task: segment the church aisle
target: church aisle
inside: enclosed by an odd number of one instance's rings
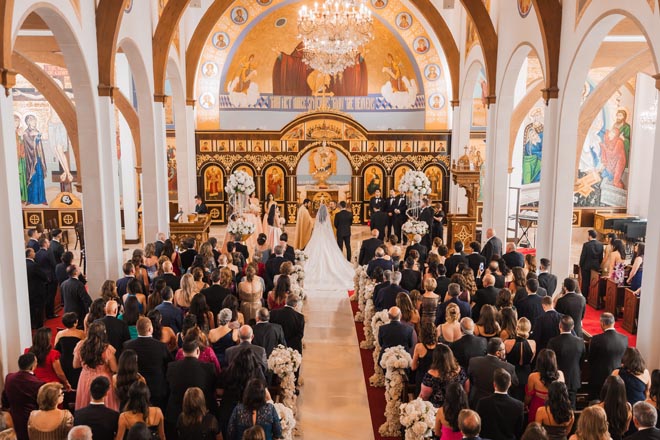
[[[302,374],[304,382],[298,402],[299,408],[299,425],[302,431],[302,438],[331,440],[348,439],[357,439],[366,440],[373,439],[371,420],[355,327],[347,292],[333,291],[307,291],[308,298],[303,311],[306,315],[305,346]]]

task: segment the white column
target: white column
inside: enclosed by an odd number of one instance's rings
[[[181,128],[178,118],[176,127],[177,157],[178,204],[186,214],[194,211],[194,197],[197,193],[195,138],[195,115],[194,106],[190,105],[185,105],[185,123]]]
[[[460,128],[461,124],[460,118],[461,112],[461,105],[457,105],[452,108],[452,128],[450,166],[452,162],[460,157],[459,150],[460,150],[461,140]],[[449,205],[447,208],[447,212],[454,213],[458,212],[459,189],[462,192],[463,199],[465,196],[465,191],[463,190],[450,179],[450,184]]]
[[[0,385],[8,372],[17,370],[17,360],[24,348],[31,346],[31,330],[25,257],[25,249],[19,186],[18,163],[13,115],[13,104],[11,95],[6,97],[3,87],[0,96],[0,140],[3,146],[0,150],[0,169],[5,171],[0,174],[0,204],[5,210],[4,215],[0,216],[0,237],[8,264],[4,265],[0,281]]]
[[[122,115],[119,115],[119,133],[121,149],[121,158],[120,162],[121,170],[121,177],[122,201],[124,220],[124,240],[139,240],[137,209],[137,204],[135,158],[135,148],[130,129]]]
[[[482,191],[483,197],[483,230],[494,227],[498,236],[506,240],[507,232],[508,172],[508,131],[509,123],[497,123],[500,118],[499,108],[512,108],[512,102],[490,104],[488,111],[487,141],[485,162],[486,170],[484,178]],[[482,234],[482,242],[486,240],[485,234]],[[504,97],[507,101],[512,101],[511,97]],[[502,119],[506,117],[510,118],[510,114],[502,116]]]

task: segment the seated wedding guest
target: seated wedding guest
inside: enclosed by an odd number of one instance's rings
[[[569,397],[568,391],[565,384],[558,381],[551,383],[548,389],[548,397],[544,405],[538,408],[535,417],[535,421],[542,424],[545,429],[550,440],[566,440],[571,431],[574,421],[574,417],[571,403]]]
[[[229,324],[230,328],[235,329],[239,329],[245,322],[243,314],[238,310],[239,302],[236,296],[232,295],[226,297],[222,304],[223,308],[227,308],[232,311],[232,316],[231,320]]]
[[[192,299],[190,308],[188,314],[196,317],[197,325],[204,333],[208,333],[209,330],[215,327],[214,317],[208,306],[204,295],[195,295]]]
[[[396,304],[396,296],[401,292],[409,293],[400,286],[402,276],[401,272],[395,272],[397,271],[391,273],[390,278],[390,285],[379,290],[377,295],[374,300],[374,305],[377,311],[385,310],[395,306]]]
[[[633,407],[633,420],[638,432],[627,437],[625,439],[636,440],[656,440],[660,439],[660,430],[656,427],[658,418],[657,411],[652,405],[646,402],[638,402]]]
[[[474,336],[474,323],[472,319],[467,317],[461,319],[460,324],[462,336],[456,341],[450,344],[450,346],[458,362],[463,369],[467,370],[469,361],[472,357],[484,356],[487,352],[487,341],[483,337]]]
[[[79,280],[81,272],[78,267],[73,264],[67,268],[67,274],[69,278],[61,284],[60,289],[62,300],[64,304],[64,313],[73,312],[79,317],[78,328],[84,328],[84,323],[82,318],[85,317],[92,303],[92,299],[87,292],[83,283]]]
[[[384,271],[389,270],[393,270],[393,262],[389,259],[385,259],[386,255],[385,251],[382,247],[378,247],[375,251],[375,257],[367,263],[367,275],[371,277],[373,276],[374,272],[377,268],[381,268]]]
[[[154,286],[157,281],[162,280],[173,290],[171,291],[177,291],[180,287],[180,280],[179,276],[175,272],[174,267],[171,261],[165,261],[162,265],[163,274],[155,278],[153,282]]]
[[[270,397],[264,383],[258,379],[252,379],[248,383],[241,403],[237,404],[230,418],[227,429],[227,440],[242,440],[244,431],[254,425],[258,425],[262,427],[264,431],[266,440],[270,440],[280,438],[282,434],[282,430],[279,417],[273,404],[268,402]]]
[[[151,392],[151,400],[152,404],[164,408],[167,391],[165,376],[168,364],[172,359],[170,352],[164,343],[153,338],[153,325],[149,319],[143,317],[138,320],[137,326],[139,338],[125,342],[124,347],[125,350],[132,350],[137,354],[138,370],[139,374],[144,378]]]
[[[494,306],[500,289],[494,288],[495,278],[491,275],[485,275],[483,278],[483,287],[476,292],[472,298],[472,311],[471,313],[472,317],[475,321],[479,321],[482,308],[486,305],[490,305]]]
[[[487,304],[481,308],[480,317],[476,324],[475,331],[475,335],[483,337],[487,339],[498,336],[501,330],[497,320],[497,311],[493,305]]]
[[[104,317],[105,315],[105,301],[100,298],[96,298],[92,303],[87,314],[84,319],[84,330],[86,330],[91,322],[93,322]]]
[[[117,364],[115,356],[115,349],[107,341],[106,333],[104,324],[100,322],[95,322],[90,325],[86,338],[77,344],[74,350],[73,367],[78,368],[83,367],[77,388],[75,409],[79,409],[87,406],[91,400],[89,392],[91,383],[96,377],[104,376],[111,380],[112,376],[117,370]],[[114,410],[119,410],[119,402],[113,390],[106,397],[105,402],[108,407]]]
[[[475,409],[480,416],[482,421],[482,433],[484,438],[508,440],[515,440],[519,438],[523,431],[525,425],[524,414],[524,406],[522,402],[508,395],[507,392],[511,384],[511,376],[506,370],[499,368],[495,370],[493,377],[494,394],[483,398],[479,400]]]
[[[531,325],[527,318],[520,318],[517,322],[513,339],[509,339],[504,341],[507,362],[515,366],[515,373],[518,378],[518,385],[511,389],[510,394],[514,397],[522,401],[524,400],[525,390],[529,375],[532,369],[532,364],[536,351],[536,345],[535,341],[529,339],[531,329]]]
[[[150,393],[148,387],[142,382],[138,381],[131,385],[128,392],[128,399],[123,412],[119,415],[116,439],[119,440],[123,439],[126,432],[130,430],[136,423],[145,423],[152,435],[152,438],[156,437],[161,439],[165,439],[164,419],[162,411],[159,407],[150,405]]]
[[[268,293],[267,302],[269,310],[275,310],[280,309],[284,307],[286,303],[286,299],[290,292],[291,284],[289,276],[285,275],[280,275],[277,279],[276,285],[274,290]],[[251,303],[250,308],[254,307],[258,303],[254,302],[255,303]],[[261,304],[259,301],[259,308]],[[242,316],[245,316],[244,312]]]
[[[185,391],[182,406],[182,412],[179,416],[177,422],[177,430],[178,438],[182,440],[191,440],[195,439],[208,440],[216,440],[221,438],[219,425],[215,416],[207,410],[204,395],[201,389],[197,387],[192,387]]]
[[[395,306],[388,310],[389,323],[382,325],[379,329],[377,337],[381,348],[381,357],[387,348],[394,347],[399,345],[412,355],[413,350],[417,339],[414,329],[410,326],[401,323],[401,310]]]
[[[437,286],[437,282],[435,278],[428,278],[423,282],[424,292],[421,296],[420,313],[420,324],[429,323],[434,324],[435,322],[437,307],[440,300],[440,296],[434,292]]]
[[[618,375],[624,381],[625,385],[628,402],[632,405],[639,401],[645,401],[648,397],[648,392],[651,380],[650,375],[646,367],[645,362],[637,348],[633,347],[628,347],[623,356],[621,362],[621,367],[612,371],[612,375]]]
[[[254,337],[252,343],[264,348],[267,357],[269,357],[274,348],[280,345],[287,346],[282,327],[278,324],[269,322],[270,318],[270,311],[266,308],[262,308],[258,310],[256,323],[253,329]]]
[[[266,354],[264,348],[253,344],[252,343],[254,335],[252,328],[248,325],[242,325],[238,332],[239,338],[239,344],[235,346],[226,349],[225,353],[228,365],[231,365],[236,356],[238,356],[241,351],[249,351],[253,352],[259,361],[262,368],[265,374],[268,369]]]
[[[415,263],[412,257],[408,257],[404,263],[404,269],[401,273],[401,288],[408,291],[415,289],[419,289],[421,286],[422,274],[417,270],[413,269]]]
[[[263,289],[264,287],[256,275],[256,269],[252,266],[248,266],[246,270],[246,279],[238,284],[238,290],[239,298],[241,301],[241,310],[245,319],[249,322],[255,322],[257,312],[262,306]],[[278,280],[278,288],[279,286],[279,278]]]
[[[460,411],[458,419],[459,428],[463,436],[463,440],[480,440],[481,425],[481,421],[480,417],[477,412],[469,409],[464,409]]]
[[[170,286],[163,288],[161,295],[163,300],[161,304],[157,306],[155,310],[159,311],[161,313],[163,326],[169,327],[176,333],[180,331],[183,323],[183,311],[173,304],[173,292]]]
[[[74,347],[85,337],[85,332],[76,328],[78,319],[75,313],[71,312],[64,314],[62,318],[62,322],[65,328],[64,330],[58,332],[55,337],[55,348],[60,354],[60,364],[63,371],[66,376],[69,383],[73,389],[77,388],[79,377],[81,372],[81,368],[73,368]]]
[[[608,430],[612,440],[621,440],[630,427],[630,423],[632,419],[632,406],[627,400],[625,385],[619,376],[609,376],[602,387],[600,398],[601,402],[598,405],[604,408],[607,416],[608,424]]]
[[[120,408],[124,408],[128,399],[128,391],[132,384],[139,381],[146,383],[145,379],[140,374],[138,371],[138,357],[136,352],[130,349],[127,349],[120,355],[118,363],[118,369],[117,373],[113,375],[112,382],[112,387],[116,395],[120,402]]]
[[[89,406],[76,410],[74,417],[74,426],[79,426],[83,425],[87,426],[91,429],[94,440],[114,440],[117,431],[119,414],[117,411],[107,408],[104,403],[105,397],[110,389],[110,383],[106,377],[100,376],[93,380],[90,386],[90,390],[91,400]]]
[[[400,309],[402,314],[401,321],[403,323],[410,326],[415,330],[416,334],[419,332],[419,328],[420,318],[418,310],[414,306],[412,301],[410,295],[400,291],[396,298],[396,306]]]
[[[530,423],[536,420],[536,413],[539,408],[543,406],[548,397],[548,389],[551,384],[556,381],[564,382],[564,375],[557,367],[557,363],[555,354],[552,350],[546,349],[542,349],[538,354],[536,362],[536,371],[531,373],[528,378],[526,389],[525,402],[529,406],[528,419]]]
[[[170,352],[174,352],[178,348],[177,344],[176,333],[169,327],[162,325],[162,314],[157,310],[153,310],[148,313],[147,317],[151,322],[153,330],[152,338],[165,344]],[[138,338],[139,336],[139,330],[138,332]]]
[[[516,310],[510,307],[506,307],[498,310],[497,320],[501,328],[499,336],[502,340],[506,341],[510,339],[515,339],[517,323],[518,319]]]
[[[655,369],[651,374],[651,383],[649,391],[649,398],[645,401],[651,404],[657,410],[660,405],[660,369]],[[658,427],[658,422],[655,426]]]
[[[551,265],[550,259],[545,258],[540,258],[540,272],[538,276],[539,286],[544,288],[547,292],[548,296],[553,296],[556,290],[557,284],[557,277],[549,272]]]
[[[129,296],[124,303],[124,309],[123,313],[119,315],[117,319],[121,320],[127,325],[131,339],[137,338],[138,334],[136,326],[138,319],[140,318],[139,303],[137,298],[133,296]]]
[[[569,316],[563,316],[560,322],[560,335],[553,338],[548,342],[547,348],[554,351],[557,359],[558,368],[564,373],[566,385],[569,393],[571,403],[575,408],[576,394],[581,385],[581,364],[585,357],[586,353],[585,343],[583,338],[572,335],[573,325],[573,319]]]
[[[61,383],[67,391],[72,388],[60,364],[60,352],[54,349],[51,343],[52,337],[52,332],[50,328],[46,327],[42,327],[33,335],[33,343],[31,347],[25,349],[24,353],[31,353],[37,358],[37,366],[33,373],[36,377],[44,382],[54,382]]]
[[[511,268],[515,268],[517,267],[522,268],[525,263],[524,259],[524,255],[516,250],[516,245],[512,242],[508,242],[506,246],[506,252],[502,255],[502,259],[506,262],[507,267]]]
[[[281,309],[271,311],[270,320],[271,323],[278,324],[282,327],[287,345],[302,354],[303,347],[302,340],[304,336],[305,324],[305,318],[303,314],[297,311],[298,306],[301,300],[296,294],[288,294],[287,299],[286,306]]]
[[[604,409],[596,405],[585,408],[581,413],[577,423],[577,428],[574,434],[570,438],[569,440],[610,440],[610,436],[608,430],[607,418]]]
[[[470,401],[471,407],[476,407],[477,402],[482,398],[490,395],[494,393],[493,380],[493,373],[499,368],[506,370],[511,377],[512,384],[514,387],[518,385],[518,379],[516,375],[514,366],[505,361],[505,352],[504,345],[501,339],[495,337],[488,341],[487,350],[487,354],[483,356],[471,358],[469,361],[467,373],[470,383]]]
[[[461,410],[469,408],[467,394],[461,384],[457,382],[452,382],[447,387],[443,405],[437,410],[435,422],[434,433],[436,437],[442,438],[442,440],[461,440],[463,437],[458,426],[458,416]]]
[[[210,287],[203,289],[200,293],[206,298],[206,302],[213,315],[216,316],[222,308],[222,303],[227,296],[231,295],[232,274],[229,269],[224,268],[222,269],[215,269],[211,274],[210,279],[212,283]]]
[[[59,383],[50,382],[41,386],[37,394],[38,410],[33,410],[30,415],[27,424],[28,435],[31,440],[41,440],[64,439],[73,426],[73,415],[66,409],[58,409],[58,406],[62,405],[64,399],[63,386]]]
[[[208,340],[212,347],[221,366],[221,370],[224,371],[228,366],[226,359],[226,349],[235,345],[238,341],[238,331],[229,327],[232,316],[231,310],[225,308],[218,313],[217,320],[217,327],[211,330],[208,335]]]
[[[445,316],[446,321],[438,326],[437,327],[437,337],[439,342],[449,344],[461,338],[462,334],[459,321],[461,317],[458,305],[451,303],[446,307]]]
[[[465,302],[460,299],[461,289],[460,285],[456,283],[449,283],[447,289],[447,294],[444,301],[438,305],[436,312],[435,325],[438,326],[446,321],[446,309],[449,304],[456,304],[459,308],[461,318],[462,317],[471,317],[471,309],[469,303]]]
[[[23,440],[28,438],[28,430],[27,425],[31,412],[39,407],[38,400],[38,393],[44,382],[33,374],[37,366],[37,359],[31,352],[18,357],[18,363],[19,371],[14,373],[10,373],[6,376],[2,393],[2,407],[9,410],[17,438]]]
[[[113,300],[119,303],[121,300],[117,293],[116,282],[113,280],[105,280],[101,288],[101,293],[100,298],[106,302]]]
[[[431,323],[427,322],[428,323],[422,323],[419,338],[419,342],[415,345],[412,358],[411,369],[414,373],[414,382],[416,386],[416,394],[418,394],[424,377],[431,365],[433,356],[433,351],[437,344],[437,339],[435,326]]]
[[[537,352],[547,347],[549,340],[560,334],[559,325],[562,315],[553,308],[553,301],[550,295],[542,298],[541,303],[544,313],[538,317],[534,325],[533,339],[536,340]],[[597,392],[594,396],[598,396]]]
[[[437,408],[442,407],[444,403],[447,387],[452,383],[458,383],[468,392],[470,388],[467,375],[465,371],[457,362],[450,348],[446,345],[442,344],[438,344],[433,351],[432,361],[430,366],[422,381],[419,397],[432,403]]]
[[[184,274],[181,279],[181,288],[175,292],[174,297],[174,304],[181,309],[184,313],[188,311],[192,297],[198,292],[195,292],[194,277],[190,274]]]
[[[604,333],[592,336],[589,346],[588,360],[590,373],[589,383],[590,387],[590,398],[595,399],[600,395],[601,388],[607,377],[611,374],[613,370],[621,366],[621,360],[628,346],[628,338],[624,335],[616,331],[614,327],[615,321],[615,317],[610,313],[603,313],[600,317],[600,326]]]
[[[113,346],[118,354],[122,352],[124,342],[131,339],[131,334],[127,322],[117,318],[118,310],[118,302],[111,300],[105,303],[104,316],[99,319],[105,326],[108,343]]]

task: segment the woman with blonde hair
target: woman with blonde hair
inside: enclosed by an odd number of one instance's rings
[[[248,265],[246,272],[246,280],[239,283],[238,288],[239,298],[241,302],[241,310],[247,322],[256,321],[257,312],[262,306],[263,286],[256,275],[256,270],[253,265]]]
[[[524,400],[525,388],[532,368],[532,364],[536,351],[536,341],[529,339],[531,331],[531,322],[525,317],[521,317],[517,322],[514,335],[516,339],[508,339],[504,341],[507,362],[515,366],[515,371],[518,378],[518,386],[511,389],[511,395],[520,400]]]
[[[73,425],[73,415],[66,409],[58,409],[58,406],[62,404],[64,395],[61,383],[51,382],[45,384],[40,387],[37,395],[37,402],[39,409],[31,412],[27,424],[27,428],[30,440],[41,440],[66,439],[69,432]]]
[[[437,285],[436,279],[432,278],[427,278],[423,283],[424,293],[421,297],[421,307],[420,305],[421,323],[423,324],[427,322],[434,324],[436,315],[437,308],[440,298],[435,292]]]
[[[175,305],[184,310],[185,313],[189,309],[192,298],[197,293],[195,290],[195,284],[193,275],[189,274],[185,274],[181,277],[180,288],[174,293],[174,299]]]
[[[494,306],[487,304],[482,306],[479,319],[475,327],[474,334],[477,336],[482,336],[488,340],[491,338],[499,335],[501,330],[497,320],[497,312]]]
[[[526,276],[528,273],[532,273],[536,274],[537,272],[537,263],[536,256],[532,254],[527,254],[524,259],[525,261],[524,266],[524,272]]]
[[[596,405],[585,408],[582,412],[578,420],[576,432],[570,438],[570,440],[610,440],[610,436],[608,430],[608,424],[605,410],[599,406]]]
[[[459,339],[462,335],[459,322],[461,317],[460,313],[460,309],[457,304],[451,303],[447,305],[445,313],[445,323],[441,324],[437,327],[437,336],[439,342],[450,343]]]

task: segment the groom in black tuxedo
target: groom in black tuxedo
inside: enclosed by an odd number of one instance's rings
[[[334,223],[337,241],[339,247],[343,252],[343,246],[345,245],[347,249],[346,255],[348,261],[351,261],[351,250],[350,239],[351,233],[352,215],[346,208],[347,206],[345,201],[341,201],[339,204],[340,210],[335,216]]]

